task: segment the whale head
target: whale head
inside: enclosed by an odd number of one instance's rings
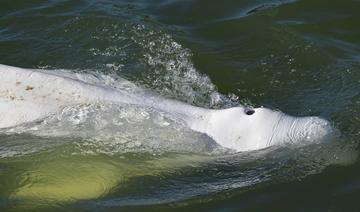
[[[334,130],[330,123],[326,120],[315,116],[301,117],[294,117],[281,112],[265,108],[234,107],[232,108],[212,111],[208,119],[205,129],[206,133],[222,146],[240,151],[246,151],[260,149],[275,145],[278,145],[286,143],[311,143],[326,140],[334,134]]]

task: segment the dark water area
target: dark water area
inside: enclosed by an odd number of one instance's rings
[[[335,141],[301,146],[291,145],[246,152],[213,154],[195,142],[202,136],[177,127],[158,130],[157,126],[140,121],[153,114],[137,117],[145,112],[120,108],[115,111],[127,114],[125,124],[127,140],[111,140],[101,137],[86,140],[75,137],[58,138],[21,133],[14,135],[0,134],[0,211],[55,211],[103,211],[184,211],[359,211],[360,185],[359,134],[360,129],[360,0],[246,0],[242,1],[184,0],[123,1],[100,0],[68,1],[0,0],[0,64],[29,68],[67,69],[77,73],[103,74],[123,78],[163,96],[206,108],[224,108],[241,104],[257,107],[263,106],[299,116],[320,116],[331,121],[341,134]],[[148,131],[138,132],[145,127]]]

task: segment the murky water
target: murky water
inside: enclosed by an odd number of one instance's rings
[[[0,1],[0,64],[31,68],[63,69],[90,74],[102,83],[118,88],[134,92],[141,87],[162,96],[209,108],[224,108],[241,104],[270,107],[294,115],[312,115],[321,116],[331,121],[342,134],[334,141],[301,146],[289,145],[248,152],[236,153],[220,147],[205,135],[191,131],[179,120],[153,109],[122,104],[79,105],[66,108],[39,122],[27,124],[0,131],[0,209],[5,211],[42,210],[182,210],[217,210],[236,211],[240,210],[307,211],[357,211],[360,194],[359,149],[360,115],[360,1],[309,1],[277,1],[273,0],[249,1],[139,1],[11,1]]]

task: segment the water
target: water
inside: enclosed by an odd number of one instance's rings
[[[322,0],[284,1],[267,0],[251,1],[175,1],[4,1],[0,2],[0,64],[32,68],[64,69],[91,74],[103,83],[113,86],[134,91],[141,87],[163,96],[180,100],[194,105],[211,108],[224,108],[240,104],[271,107],[294,115],[317,115],[329,120],[341,131],[341,136],[335,141],[303,146],[289,145],[250,152],[236,153],[220,148],[205,136],[187,129],[180,121],[147,108],[139,108],[126,105],[81,105],[67,108],[41,122],[20,126],[10,131],[0,131],[0,207],[2,211],[51,210],[170,210],[281,211],[359,211],[358,200],[360,196],[360,163],[358,159],[360,126],[360,28],[359,1]],[[121,79],[130,80],[129,84],[124,83]]]

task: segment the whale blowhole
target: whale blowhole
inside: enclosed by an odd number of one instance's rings
[[[251,108],[245,108],[245,114],[248,115],[253,115],[255,112],[255,110]]]

